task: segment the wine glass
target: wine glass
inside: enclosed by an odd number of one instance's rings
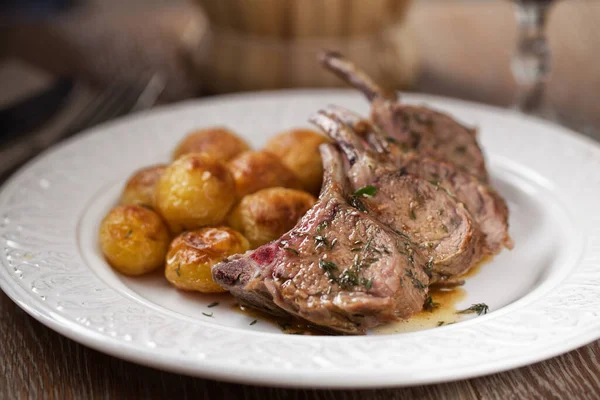
[[[555,0],[512,0],[518,22],[518,38],[517,47],[512,59],[512,71],[518,87],[514,108],[522,112],[544,116],[551,117],[549,109],[543,105],[546,84],[551,64],[550,52],[545,33],[546,23],[549,10]]]

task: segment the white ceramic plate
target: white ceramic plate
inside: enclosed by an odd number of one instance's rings
[[[508,369],[546,359],[600,338],[600,146],[563,128],[492,107],[429,96],[404,95],[405,102],[428,104],[449,112],[466,123],[478,126],[494,184],[509,203],[511,230],[516,245],[514,251],[504,251],[466,283],[467,296],[457,305],[458,309],[483,301],[490,306],[491,313],[447,326],[409,333],[347,337],[285,335],[267,321],[249,325],[253,318],[233,311],[227,296],[206,296],[179,293],[157,275],[141,278],[126,278],[112,271],[99,253],[96,232],[100,219],[114,205],[126,177],[136,168],[168,159],[170,151],[181,137],[196,127],[225,124],[244,135],[256,148],[275,133],[294,126],[307,126],[307,117],[323,105],[339,104],[367,115],[368,105],[355,91],[334,90],[258,93],[189,102],[132,116],[97,128],[52,149],[28,165],[7,182],[0,195],[0,285],[5,292],[34,318],[72,339],[106,353],[143,364],[192,375],[239,382],[296,387],[374,387],[411,385],[467,378]],[[206,306],[217,299],[222,304],[209,310]],[[212,319],[201,313],[214,312]]]

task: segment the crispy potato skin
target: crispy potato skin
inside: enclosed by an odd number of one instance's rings
[[[196,229],[204,226],[220,224],[224,219],[236,201],[235,183],[233,177],[224,164],[205,153],[192,153],[184,156],[175,161],[164,171],[157,184],[155,194],[155,204],[157,210],[167,222],[173,233],[178,233],[184,230]]]
[[[227,128],[221,127],[212,127],[210,128],[200,129],[190,133],[179,143],[173,153],[173,161],[187,154],[204,152],[210,154],[219,161],[226,162],[243,152],[251,149],[246,141]]]
[[[229,227],[211,227],[193,231],[185,232],[176,237],[171,244],[166,259],[165,277],[171,284],[180,289],[205,293],[225,292],[225,290],[212,281],[211,266],[231,255],[246,252],[249,248],[249,243],[243,235]]]
[[[305,129],[296,129],[283,132],[271,138],[265,146],[265,150],[270,152],[277,156],[301,181],[303,189],[315,195],[319,193],[322,183],[323,172],[322,161],[319,150],[319,145],[329,141],[326,137],[314,131]]]
[[[112,267],[122,273],[128,275],[140,275],[156,269],[164,265],[165,256],[169,247],[170,235],[168,228],[158,214],[151,210],[137,205],[119,205],[111,210],[105,217],[100,225],[99,238],[102,251]]]
[[[265,188],[274,187],[285,187],[299,189],[301,188],[301,184],[295,174],[291,171],[274,155],[268,152],[262,151],[251,151],[240,154],[228,163],[228,167],[234,178],[236,186],[236,191],[239,198]]]
[[[155,165],[140,169],[133,174],[127,182],[121,195],[120,200],[120,204],[135,204],[148,206],[154,208],[154,197],[155,187],[160,177],[167,167],[166,165],[161,164],[159,165]]]
[[[278,238],[295,226],[298,221],[317,200],[308,192],[285,188],[268,188],[244,197],[232,211],[228,218],[229,225],[235,229],[243,233],[250,243],[251,247],[255,248]]]

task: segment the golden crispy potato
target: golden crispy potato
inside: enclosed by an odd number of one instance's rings
[[[214,127],[197,130],[187,135],[177,146],[173,154],[173,159],[175,160],[186,154],[205,152],[210,154],[216,159],[223,162],[228,161],[237,155],[245,151],[250,150],[248,143],[227,128],[221,127]]]
[[[273,154],[263,151],[251,151],[240,154],[228,163],[228,167],[234,178],[236,186],[236,191],[239,198],[265,188],[276,187],[301,188],[301,184],[297,177]]]
[[[244,197],[231,213],[228,218],[229,225],[243,234],[254,248],[278,238],[295,226],[297,222],[314,204],[316,200],[313,196],[306,192],[292,189],[280,188],[268,188]]]
[[[295,129],[278,134],[268,141],[265,147],[266,150],[276,155],[300,180],[305,190],[315,195],[319,193],[322,182],[323,170],[319,147],[322,143],[329,142],[326,137],[314,131],[305,129]]]
[[[157,184],[155,194],[155,201],[156,209],[168,223],[173,233],[194,229],[204,226],[220,224],[224,219],[236,201],[235,183],[233,178],[226,166],[206,153],[193,153],[181,157],[168,167],[162,175]]]
[[[234,254],[243,253],[249,249],[249,244],[242,234],[227,227],[210,227],[194,231],[185,232],[176,237],[171,244],[166,258],[167,262],[165,270],[165,276],[169,282],[179,289],[197,291],[205,293],[224,292],[225,290],[212,281],[211,266]]]
[[[150,166],[139,170],[134,173],[127,182],[120,198],[120,204],[135,204],[147,206],[154,208],[154,197],[155,187],[160,177],[167,167],[166,165],[161,164],[159,165]]]
[[[121,273],[128,275],[140,275],[163,266],[170,240],[170,234],[167,227],[158,214],[151,210],[138,205],[119,205],[111,210],[105,217],[100,225],[99,236],[101,248],[110,265]]]

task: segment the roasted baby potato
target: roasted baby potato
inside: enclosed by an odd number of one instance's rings
[[[262,151],[251,151],[240,154],[229,162],[228,167],[234,178],[236,186],[236,191],[239,198],[265,188],[276,187],[301,188],[301,184],[297,177],[274,155],[270,153]]]
[[[316,200],[313,196],[306,192],[287,188],[268,188],[246,196],[240,202],[233,210],[228,218],[229,225],[243,234],[249,240],[252,249],[278,238],[294,227],[297,222],[314,204]]]
[[[239,232],[227,227],[210,227],[194,231],[185,232],[176,237],[171,244],[166,258],[167,262],[165,272],[166,279],[177,288],[181,289],[206,293],[223,292],[226,291],[212,280],[211,267],[228,256],[239,253],[243,253],[249,249],[249,243]]]
[[[168,228],[159,215],[154,211],[138,205],[119,205],[111,210],[105,217],[100,225],[99,236],[101,249],[111,266],[120,272],[127,275],[140,275],[160,267],[164,265],[165,256],[169,247],[170,235]]]
[[[218,160],[224,162],[228,161],[239,154],[250,149],[249,145],[241,138],[229,129],[222,127],[213,127],[204,129],[197,130],[187,135],[177,146],[173,154],[173,159],[175,160],[186,154],[205,152],[210,154]]]
[[[155,187],[160,177],[165,170],[167,166],[162,164],[147,167],[139,170],[134,173],[127,182],[120,198],[120,204],[135,204],[154,207],[154,197]]]
[[[323,172],[322,162],[319,150],[319,145],[328,141],[326,137],[314,131],[305,129],[295,129],[278,134],[271,139],[266,143],[265,150],[275,154],[300,180],[304,189],[313,194],[318,194],[321,188]]]
[[[235,181],[225,165],[206,153],[194,153],[183,156],[171,164],[162,175],[157,184],[155,194],[155,204],[157,210],[167,222],[173,233],[194,229],[204,226],[220,224],[236,202]]]

